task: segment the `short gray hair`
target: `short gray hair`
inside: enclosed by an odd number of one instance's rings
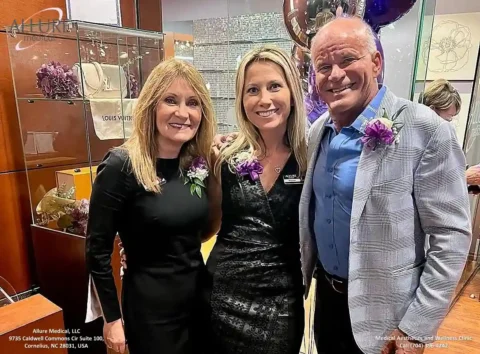
[[[313,48],[314,43],[318,40],[319,35],[326,29],[334,23],[341,21],[354,21],[360,23],[360,28],[355,30],[355,34],[366,38],[365,47],[370,54],[374,54],[377,50],[376,37],[372,28],[362,19],[358,17],[340,17],[334,19],[327,23],[317,31],[317,33],[313,38],[311,47]]]

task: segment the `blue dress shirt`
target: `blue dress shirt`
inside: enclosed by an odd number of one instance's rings
[[[385,92],[384,86],[358,118],[348,127],[344,127],[337,133],[331,120],[326,123],[322,138],[313,176],[313,188],[315,199],[315,215],[313,223],[314,234],[316,239],[319,260],[328,273],[347,279],[348,275],[350,236],[350,224],[354,187],[357,168],[363,146],[361,140],[363,133],[362,125],[365,121],[375,118]]]

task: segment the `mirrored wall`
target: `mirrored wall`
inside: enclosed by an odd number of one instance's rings
[[[191,61],[203,75],[208,84],[219,123],[219,132],[223,133],[236,130],[236,120],[234,115],[235,79],[236,68],[242,56],[251,48],[266,43],[275,44],[291,53],[293,44],[284,25],[282,11],[283,1],[265,0],[261,2],[225,0],[198,0],[194,1],[176,0],[162,1],[163,11],[163,24],[167,42],[170,37],[174,48],[170,52],[166,43],[166,54]]]
[[[249,48],[265,43],[274,43],[293,54],[294,45],[284,24],[283,0],[267,0],[256,2],[248,0],[162,0],[163,28],[165,35],[165,54],[167,58],[175,56],[192,62],[201,70],[209,84],[220,125],[219,132],[236,130],[233,108],[235,70],[239,59]],[[414,6],[403,17],[391,24],[382,28],[379,33],[385,57],[385,67],[384,82],[397,96],[410,99],[416,86],[416,80],[426,76],[417,67],[416,63],[418,49],[421,45],[418,38],[429,38],[432,28],[436,0],[417,0]],[[422,89],[417,87],[418,93]]]

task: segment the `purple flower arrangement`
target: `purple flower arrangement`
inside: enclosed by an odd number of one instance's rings
[[[127,75],[128,87],[128,97],[131,98],[138,98],[139,94],[139,84],[134,74],[129,73],[125,75]]]
[[[397,122],[398,115],[407,107],[403,105],[390,119],[384,109],[382,118],[376,118],[366,123],[364,130],[364,135],[361,139],[362,143],[368,148],[374,151],[378,147],[391,145],[395,142],[399,143],[399,133],[403,125]]]
[[[188,171],[187,172],[187,176],[185,180],[185,184],[190,183],[190,191],[192,195],[196,195],[201,199],[202,193],[202,188],[206,188],[204,180],[208,177],[209,173],[206,161],[203,157],[196,157],[192,162]]]
[[[81,201],[77,201],[73,204],[65,207],[62,212],[63,215],[60,216],[57,221],[57,226],[61,229],[71,233],[83,236],[86,236],[87,227],[89,211],[89,201],[86,199],[82,199]]]
[[[382,145],[391,145],[395,140],[394,132],[389,123],[385,123],[376,118],[366,125],[364,135],[361,139],[362,143],[370,149],[375,150],[377,146]]]
[[[78,97],[79,95],[78,89],[79,83],[78,79],[71,68],[58,62],[51,61],[47,64],[43,64],[36,72],[37,82],[36,87],[41,89],[44,96],[51,99],[60,99]]]
[[[263,167],[256,158],[252,156],[248,152],[244,151],[246,152],[241,152],[237,154],[234,158],[235,170],[240,176],[248,176],[253,181],[257,181],[260,177],[263,172]]]
[[[70,232],[80,235],[86,236],[87,225],[88,221],[89,209],[89,201],[86,199],[82,199],[79,204],[75,206],[75,208],[71,211],[72,223],[68,230]]]

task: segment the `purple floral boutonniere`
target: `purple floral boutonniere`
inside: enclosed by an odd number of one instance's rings
[[[256,158],[249,153],[245,151],[246,152],[241,152],[237,154],[234,158],[234,163],[235,171],[241,176],[249,176],[252,181],[258,180],[263,172],[263,167]]]
[[[403,124],[396,121],[399,115],[407,106],[403,106],[390,118],[389,118],[384,108],[382,117],[373,119],[365,124],[364,135],[361,139],[362,143],[368,148],[374,151],[380,146],[387,146],[399,142],[399,134]]]
[[[203,157],[198,157],[193,160],[191,165],[188,171],[187,170],[187,175],[185,180],[185,184],[190,183],[190,191],[192,195],[196,195],[201,199],[202,193],[202,188],[206,188],[204,181],[208,176],[209,174],[206,161]]]

